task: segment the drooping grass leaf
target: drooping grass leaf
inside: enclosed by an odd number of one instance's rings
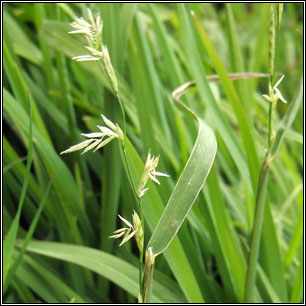
[[[197,138],[193,150],[177,183],[173,191],[164,211],[151,237],[147,247],[152,249],[154,255],[159,255],[166,249],[177,233],[193,204],[197,196],[202,188],[206,178],[210,170],[214,160],[217,148],[217,143],[212,130],[200,119],[196,117],[198,119],[199,129]]]

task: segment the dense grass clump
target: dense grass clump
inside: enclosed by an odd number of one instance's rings
[[[303,3],[269,4],[220,4],[198,3],[191,4],[79,3],[3,3],[3,221],[3,303],[132,303],[141,302],[174,303],[301,303],[303,299],[303,45]]]

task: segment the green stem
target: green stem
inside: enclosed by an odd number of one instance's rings
[[[250,251],[248,261],[248,266],[245,283],[244,302],[249,303],[254,302],[253,299],[256,281],[257,264],[263,223],[266,200],[267,189],[269,173],[269,168],[273,158],[270,154],[275,137],[273,129],[273,124],[276,108],[276,101],[269,102],[269,114],[268,137],[268,146],[265,158],[262,164],[258,185],[256,201],[256,205],[251,240]],[[275,35],[276,34],[274,11],[271,5],[270,16],[270,35],[269,66],[270,71],[269,90],[269,96],[273,97],[273,81],[275,74],[275,48],[276,40]]]
[[[119,92],[115,92],[121,110],[123,122],[123,126],[124,140],[121,144],[123,152],[124,160],[124,162],[126,166],[128,177],[129,180],[134,194],[137,200],[140,214],[141,225],[144,234],[144,220],[141,199],[137,196],[136,189],[133,182],[130,169],[129,167],[126,149],[127,131],[126,117],[124,107],[119,95]],[[143,269],[143,254],[144,248],[143,246],[141,251],[140,249],[139,262],[139,282],[140,290],[139,290],[142,298],[143,298],[142,291],[143,286],[142,283],[143,277],[142,279]],[[102,66],[102,65],[99,60],[98,65],[102,72],[109,78]]]
[[[248,266],[245,284],[244,301],[245,303],[249,303],[253,302],[253,298],[255,286],[256,279],[257,265],[258,256],[259,252],[262,229],[266,200],[267,189],[269,173],[269,168],[271,163],[274,158],[270,155],[275,136],[273,129],[273,124],[276,108],[276,102],[271,102],[269,106],[269,119],[268,142],[268,147],[265,158],[262,165],[258,185],[255,213],[254,218],[253,227],[249,257],[248,262]]]
[[[269,157],[270,153],[270,149],[267,153],[266,157],[261,169],[257,195],[253,229],[252,233],[250,251],[248,262],[248,268],[246,277],[244,299],[244,303],[249,303],[253,302],[253,297],[255,285],[256,277],[256,272],[258,256],[260,245],[261,234],[265,208],[267,188],[268,179],[269,175],[269,167],[271,160]]]
[[[124,109],[118,92],[116,95],[119,103],[122,114],[123,122],[123,127],[124,139],[123,143],[121,142],[122,147],[124,155],[124,159],[126,166],[129,180],[132,187],[133,192],[135,196],[138,201],[139,208],[139,210],[141,206],[140,203],[139,198],[138,198],[136,193],[136,189],[133,182],[130,169],[128,163],[126,148],[127,131],[126,130],[126,118]]]
[[[272,119],[271,121],[272,115],[272,103],[269,103],[269,116],[268,131],[268,148],[269,148],[271,143],[272,129]]]
[[[151,302],[152,292],[152,286],[153,274],[154,266],[156,255],[153,255],[152,250],[152,248],[149,248],[146,253],[145,266],[144,270],[143,293],[143,303],[149,303]]]
[[[117,93],[117,97],[121,110],[123,119],[123,123],[124,127],[123,126],[124,138],[124,142],[122,143],[122,147],[124,155],[124,158],[127,170],[128,175],[132,189],[137,200],[140,214],[141,225],[144,234],[144,219],[143,214],[142,203],[141,198],[138,197],[136,191],[132,178],[130,169],[128,164],[126,148],[125,145],[127,137],[126,128],[126,118],[124,109],[120,98],[119,93]],[[142,292],[142,287],[143,261],[143,254],[144,248],[143,246],[141,251],[140,249],[139,260],[139,291],[141,295],[141,297],[143,297]]]
[[[123,106],[122,102],[120,98],[119,93],[116,93],[117,99],[119,103],[123,119],[123,123],[124,127],[123,126],[124,136],[124,149],[125,147],[125,143],[127,135],[126,120],[125,112]]]
[[[141,250],[140,249],[139,260],[139,281],[140,293],[143,300],[143,261],[144,247],[144,243],[143,246]],[[142,203],[141,198],[139,198],[139,203],[140,215],[141,225],[144,234],[144,217],[143,214]],[[143,233],[143,241],[144,239],[144,235]]]
[[[269,168],[273,158],[270,154],[273,144],[275,137],[273,129],[273,123],[275,115],[276,107],[277,102],[269,102],[269,115],[268,138],[268,147],[265,158],[262,164],[258,185],[256,201],[256,205],[253,225],[253,229],[252,233],[250,250],[248,262],[248,266],[245,284],[244,302],[248,303],[253,302],[253,298],[256,279],[257,265],[258,256],[260,245],[261,234],[265,208],[266,200],[267,187],[269,174]],[[270,79],[270,88],[272,88],[272,76]]]

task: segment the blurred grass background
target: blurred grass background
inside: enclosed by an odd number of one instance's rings
[[[103,42],[107,45],[118,80],[120,93],[127,115],[127,134],[140,157],[145,160],[148,151],[161,156],[158,170],[172,175],[157,189],[161,200],[166,203],[189,155],[196,137],[196,126],[177,109],[171,95],[172,91],[187,81],[196,80],[197,86],[181,99],[214,129],[218,142],[217,157],[207,181],[173,244],[156,263],[153,302],[240,302],[242,297],[259,170],[258,163],[264,157],[267,140],[268,105],[261,95],[267,92],[268,79],[246,79],[233,81],[250,137],[246,143],[237,113],[220,83],[207,83],[205,76],[215,73],[214,62],[208,55],[190,16],[191,9],[200,19],[228,72],[268,72],[269,4],[172,4],[98,3],[92,4],[4,3],[3,11],[3,235],[6,236],[16,214],[25,177],[29,138],[29,99],[32,107],[33,142],[32,167],[18,226],[18,238],[11,262],[16,260],[22,241],[38,219],[32,239],[39,240],[30,243],[5,289],[3,302],[20,303],[44,302],[48,303],[83,302],[116,303],[135,302],[137,295],[137,253],[134,241],[119,248],[118,242],[107,238],[118,227],[116,215],[130,216],[135,203],[121,160],[118,144],[114,142],[96,153],[59,156],[59,152],[82,140],[80,132],[96,131],[96,125],[101,123],[101,113],[123,126],[119,106],[105,78],[95,63],[72,62],[71,57],[87,53],[80,38],[66,34],[75,16],[87,17],[86,6],[103,19]],[[301,106],[292,126],[287,132],[280,150],[272,165],[268,189],[268,200],[264,223],[256,288],[256,302],[303,302],[303,180],[303,110]],[[287,75],[279,88],[289,104],[277,103],[276,127],[300,91],[303,74],[303,3],[285,3],[275,71]],[[146,242],[162,211],[154,210],[154,202],[148,204]],[[51,189],[46,191],[51,180]]]

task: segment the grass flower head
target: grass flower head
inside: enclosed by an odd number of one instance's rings
[[[122,217],[118,214],[118,217],[128,226],[119,229],[113,232],[114,235],[109,236],[109,238],[116,239],[121,238],[123,235],[124,237],[119,246],[121,246],[129,240],[135,235],[137,231],[129,221]]]
[[[102,36],[103,22],[99,14],[97,15],[96,19],[94,18],[92,13],[90,9],[87,9],[89,22],[88,22],[82,17],[78,18],[77,16],[75,20],[75,21],[70,24],[70,25],[75,29],[67,33],[72,34],[83,34],[86,38],[91,48],[95,50],[100,48],[100,47],[102,40]]]
[[[277,88],[283,79],[284,79],[285,75],[283,75],[276,83],[273,87],[270,84],[269,87],[269,95],[263,95],[264,99],[269,102],[274,103],[280,100],[284,103],[288,103],[287,102],[282,95],[279,89]]]
[[[83,154],[94,148],[94,152],[103,147],[117,137],[122,143],[124,141],[124,137],[123,133],[118,124],[115,124],[105,117],[106,116],[101,115],[107,127],[101,126],[97,126],[100,132],[89,133],[85,134],[85,133],[80,134],[88,139],[76,145],[72,146],[66,150],[61,152],[60,154],[72,153],[79,150],[84,149]]]
[[[118,85],[116,76],[110,58],[107,47],[102,43],[102,33],[103,23],[99,14],[95,19],[90,9],[87,9],[89,22],[88,22],[82,17],[76,19],[76,20],[70,24],[75,29],[67,33],[72,34],[80,34],[84,35],[89,45],[90,46],[83,46],[91,53],[89,54],[76,56],[71,59],[79,61],[97,61],[102,60],[105,72],[115,93],[118,94]]]
[[[155,157],[151,155],[149,151],[147,158],[144,168],[143,174],[142,174],[140,182],[137,188],[136,193],[139,198],[142,197],[149,188],[144,188],[149,178],[153,181],[158,184],[160,184],[160,183],[156,177],[156,176],[160,176],[169,177],[169,175],[164,173],[155,171],[156,166],[157,167],[159,160],[159,156]]]

